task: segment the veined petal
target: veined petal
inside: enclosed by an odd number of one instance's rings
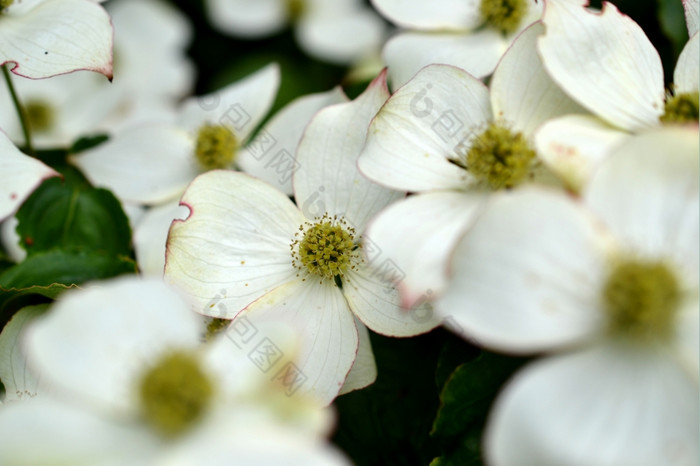
[[[16,466],[54,466],[58,464],[68,464],[78,466],[117,466],[127,464],[138,465],[149,464],[151,459],[160,447],[160,439],[152,435],[146,430],[134,424],[114,422],[95,414],[81,406],[64,403],[45,397],[9,404],[0,410],[0,434],[3,439],[3,447],[0,451],[0,464]]]
[[[629,137],[629,133],[617,129],[609,125],[603,120],[591,115],[567,115],[549,121],[536,130],[534,137],[535,144],[539,158],[573,190],[578,191],[585,185],[599,164],[610,152],[613,148]]]
[[[464,31],[476,28],[482,21],[479,9],[480,2],[466,2],[462,0],[435,0],[428,2],[421,0],[372,0],[372,3],[379,12],[395,24],[408,28],[438,30],[455,30]]]
[[[338,104],[322,109],[310,121],[298,146],[296,161],[300,168],[292,175],[296,202],[307,219],[325,214],[343,216],[357,232],[362,232],[368,220],[378,211],[403,195],[378,185],[364,177],[357,169],[357,159],[364,144],[368,126],[372,118],[389,96],[385,79],[386,73],[382,72],[361,95],[351,102]]]
[[[200,171],[194,153],[194,140],[188,133],[177,127],[170,125],[153,124],[129,128],[100,145],[71,157],[71,162],[80,168],[93,185],[109,188],[122,200],[145,204],[156,204],[175,199],[182,194],[187,185]]]
[[[133,244],[137,261],[141,274],[162,277],[165,262],[166,243],[170,226],[175,219],[183,220],[188,217],[189,211],[186,207],[182,206],[176,201],[172,201],[165,204],[153,207],[146,211],[133,230]]]
[[[698,33],[695,33],[689,40],[684,47],[679,57],[674,73],[674,93],[683,93],[698,92],[699,86],[699,57],[700,53],[699,48],[700,41]]]
[[[295,160],[296,149],[307,125],[315,113],[324,107],[349,100],[339,86],[330,91],[303,96],[294,100],[279,111],[237,155],[236,163],[244,171],[269,183],[288,195],[293,195],[292,182],[292,174],[302,167]]]
[[[278,0],[206,0],[205,4],[207,16],[212,25],[222,32],[235,36],[253,38],[267,36],[283,28],[286,24],[288,19],[283,2]]]
[[[698,0],[682,0],[683,5],[685,14],[686,22],[687,27],[689,36],[695,35],[698,31],[698,25],[700,21],[699,4]]]
[[[508,44],[498,32],[490,29],[486,29],[473,33],[430,33],[408,32],[400,33],[387,42],[383,50],[383,58],[389,69],[389,79],[392,89],[396,89],[408,82],[421,68],[436,63],[452,65],[463,69],[477,78],[482,78],[491,74]]]
[[[683,275],[697,278],[700,265],[699,195],[698,126],[692,125],[688,127],[665,127],[633,136],[615,149],[594,174],[583,195],[585,201],[598,215],[626,248],[633,252],[655,259],[671,260],[681,267]]]
[[[422,299],[433,298],[442,292],[447,283],[447,270],[449,255],[466,228],[471,223],[486,200],[486,196],[479,193],[470,194],[458,192],[435,192],[415,195],[394,203],[382,211],[372,220],[364,237],[365,247],[370,243],[367,258],[375,267],[393,263],[398,271],[396,284],[399,290],[403,307],[410,308]]]
[[[356,358],[359,341],[358,333],[353,320],[353,316],[340,290],[332,283],[319,283],[310,276],[307,280],[297,279],[289,282],[273,290],[248,306],[236,319],[245,321],[254,328],[260,323],[274,322],[286,324],[300,335],[300,345],[296,359],[297,385],[289,387],[290,393],[309,396],[324,404],[329,404],[338,394]],[[284,368],[270,366],[272,359],[264,359],[260,355],[261,370],[270,370],[279,371],[277,377],[285,377]],[[263,338],[251,351],[251,357],[256,358],[265,345],[275,343]]]
[[[370,125],[365,146],[358,162],[359,169],[366,176],[376,182],[393,189],[416,192],[449,189],[463,189],[471,178],[466,171],[449,161],[459,152],[467,149],[474,131],[481,129],[491,118],[488,89],[479,81],[460,69],[445,65],[431,65],[421,70],[411,81],[394,93],[373,119]]]
[[[46,0],[20,15],[14,15],[9,11],[0,18],[0,64],[11,62],[15,64],[12,70],[15,74],[34,79],[45,78],[78,70],[87,70],[99,72],[112,79],[112,55],[113,31],[109,16],[103,8],[95,2],[86,0]]]
[[[233,131],[239,143],[243,146],[248,137],[264,118],[274,102],[280,81],[280,69],[276,63],[272,63],[244,78],[227,86],[221,90],[205,96],[193,97],[185,101],[182,107],[179,119],[180,123],[195,134],[199,127],[206,123],[226,126]]]
[[[366,266],[347,272],[343,282],[343,292],[353,313],[368,327],[375,332],[388,336],[403,337],[412,336],[428,332],[440,324],[441,320],[435,313],[430,305],[424,302],[411,309],[404,309],[401,305],[400,297],[394,282],[396,269],[389,264],[376,267]]]
[[[2,181],[0,185],[0,220],[3,220],[14,212],[44,179],[58,175],[58,173],[38,160],[23,154],[11,141],[4,132],[0,131],[0,172]]]
[[[472,337],[487,348],[518,353],[536,352],[579,342],[594,335],[602,324],[602,315],[598,311],[598,302],[606,265],[606,237],[585,209],[562,193],[533,187],[493,196],[491,202],[458,244],[452,256],[452,278],[446,291],[434,304],[445,318],[452,317]]]
[[[35,373],[31,371],[26,362],[26,358],[21,350],[19,342],[24,329],[31,320],[40,315],[46,310],[46,305],[38,305],[24,307],[14,314],[10,321],[5,325],[0,334],[0,378],[5,390],[5,401],[25,400],[45,393],[44,387],[40,386],[39,379]]]
[[[492,464],[507,465],[535,464],[542,465],[582,464],[611,465],[692,465],[698,463],[698,380],[692,380],[667,353],[657,348],[626,348],[607,344],[574,354],[546,359],[531,365],[518,373],[500,396],[491,412],[485,440],[486,455]]]
[[[100,409],[132,414],[137,407],[135,386],[146,367],[169,349],[194,348],[199,344],[199,325],[197,316],[188,309],[182,298],[158,279],[145,280],[134,276],[91,284],[88,288],[66,291],[45,316],[31,323],[24,333],[24,348],[28,361],[47,387],[60,389],[67,395],[86,403],[93,403]]]
[[[612,124],[629,131],[655,126],[664,110],[664,91],[663,70],[659,55],[640,27],[610,3],[605,2],[602,12],[591,12],[576,2],[562,1],[547,2],[544,15],[546,34],[538,40],[538,44],[544,65],[557,83],[572,97],[582,105]]]
[[[354,320],[358,332],[359,344],[356,359],[339,393],[341,395],[360,389],[364,388],[375,382],[377,375],[377,369],[375,360],[372,349],[369,333],[366,327],[356,316]]]
[[[167,281],[175,284],[187,294],[193,310],[202,314],[217,317],[232,318],[246,306],[279,285],[293,278],[297,271],[292,265],[290,247],[294,234],[306,220],[287,196],[262,181],[235,171],[216,170],[196,177],[182,197],[181,203],[190,209],[190,215],[185,221],[175,221],[171,227],[167,245],[165,275]]]
[[[570,113],[585,113],[584,109],[562,91],[548,75],[536,50],[537,39],[544,33],[544,26],[538,22],[531,25],[520,34],[505,53],[495,70],[490,84],[492,109],[496,119],[504,121],[513,130],[522,132],[529,137],[539,125],[550,119]]]

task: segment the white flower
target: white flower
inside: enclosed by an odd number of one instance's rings
[[[492,350],[531,354],[559,350],[567,353],[538,361],[517,374],[497,401],[487,429],[486,454],[494,465],[541,464],[584,464],[619,465],[698,464],[699,410],[698,394],[699,258],[699,175],[697,127],[667,127],[633,136],[616,149],[600,166],[582,194],[582,203],[559,193],[533,189],[494,196],[492,204],[455,248],[452,263],[452,282],[436,306],[445,315],[450,315],[468,335]]]
[[[492,73],[501,57],[518,33],[540,18],[542,11],[542,3],[535,0],[482,0],[474,1],[452,0],[425,1],[421,0],[372,0],[373,5],[389,20],[409,30],[400,33],[387,42],[383,51],[384,59],[389,68],[390,80],[394,89],[406,83],[421,67],[436,63],[453,65],[463,69],[478,78],[482,78]]]
[[[15,74],[29,78],[45,78],[78,70],[87,70],[99,72],[112,79],[112,38],[113,32],[109,16],[96,0],[3,0],[0,4],[0,64],[13,63],[12,70]]]
[[[296,40],[304,51],[318,59],[340,64],[353,64],[376,53],[384,37],[385,27],[381,19],[370,9],[364,6],[362,1],[356,0],[207,0],[205,3],[208,16],[214,27],[227,34],[247,38],[259,38],[278,32],[291,22],[295,23]]]
[[[184,54],[191,35],[189,23],[178,11],[159,0],[117,0],[106,5],[112,17],[115,32],[114,53],[116,57],[114,67],[115,80],[110,83],[102,77],[91,72],[81,71],[44,80],[14,79],[13,83],[27,112],[35,146],[44,148],[67,147],[80,137],[102,132],[113,134],[126,125],[171,113],[177,101],[190,92],[194,79],[194,67]],[[16,142],[23,137],[17,113],[5,112],[0,117],[0,125]],[[0,101],[6,107],[12,106],[10,93],[2,86]]]
[[[267,382],[267,376],[224,334],[205,346],[200,343],[201,320],[190,311],[180,297],[158,280],[142,281],[134,276],[101,283],[63,295],[46,315],[31,323],[22,336],[28,363],[45,384],[53,390],[53,395],[43,393],[34,399],[9,404],[0,408],[0,432],[5,442],[0,457],[3,465],[72,464],[168,464],[271,464],[287,453],[294,464],[345,464],[340,456],[321,442],[329,427],[329,413],[300,400],[292,401]],[[288,337],[268,327],[259,330],[286,350],[290,347]],[[265,438],[266,445],[255,439]]]
[[[255,324],[270,321],[287,324],[302,335],[298,366],[308,379],[303,391],[327,404],[340,393],[365,386],[374,381],[376,371],[366,326],[380,333],[395,336],[408,336],[428,331],[438,323],[431,311],[424,309],[425,314],[408,312],[399,308],[397,290],[369,265],[370,257],[363,258],[360,243],[368,218],[400,195],[371,183],[357,172],[356,163],[369,120],[389,96],[383,72],[360,97],[351,102],[334,105],[319,111],[309,123],[298,147],[293,184],[297,208],[286,195],[266,183],[241,173],[230,171],[213,171],[200,176],[189,186],[181,201],[191,212],[187,220],[174,222],[169,237],[164,276],[187,293],[195,311],[217,317],[234,318],[234,324],[244,318]]]
[[[38,160],[23,154],[10,140],[4,132],[0,131],[0,222],[16,211],[22,203],[44,179],[59,174]]]
[[[556,87],[543,68],[534,46],[543,26],[537,23],[525,30],[504,56],[493,76],[490,91],[484,84],[461,69],[445,65],[428,65],[391,97],[374,118],[369,129],[366,144],[358,162],[361,172],[374,181],[389,188],[418,193],[387,208],[370,225],[368,235],[378,246],[405,274],[399,284],[404,306],[409,307],[422,300],[434,298],[445,286],[448,255],[463,230],[471,221],[490,192],[531,182],[552,182],[533,149],[532,132],[543,122],[550,118],[577,110],[578,106]],[[493,157],[493,153],[500,154],[503,160]]]
[[[560,0],[547,3],[543,20],[547,30],[537,44],[545,66],[552,77],[570,96],[594,115],[571,115],[556,119],[543,126],[536,136],[536,144],[543,158],[554,170],[570,179],[570,183],[579,187],[585,184],[592,170],[612,148],[632,133],[658,126],[661,122],[698,121],[698,108],[699,40],[697,32],[689,21],[688,26],[691,37],[681,53],[674,73],[673,96],[665,97],[663,69],[659,55],[640,27],[610,3],[605,2],[602,12],[586,9],[587,0]],[[691,2],[685,2],[687,18],[693,18]]]

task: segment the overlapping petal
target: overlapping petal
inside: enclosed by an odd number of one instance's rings
[[[698,92],[699,86],[699,79],[700,70],[699,72],[700,39],[698,33],[695,33],[689,40],[683,49],[679,57],[674,73],[674,93],[683,93]]]
[[[35,397],[44,391],[44,387],[40,385],[39,377],[27,366],[25,357],[19,343],[23,330],[30,321],[40,315],[46,310],[46,306],[42,305],[24,307],[16,312],[9,322],[5,325],[0,335],[0,379],[5,391],[4,401],[24,400]]]
[[[372,3],[382,15],[398,25],[405,27],[419,29],[437,29],[468,30],[477,27],[482,21],[479,11],[479,2],[465,2],[461,0],[439,0],[428,2],[420,0],[372,0]]]

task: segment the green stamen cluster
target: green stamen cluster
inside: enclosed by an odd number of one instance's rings
[[[299,19],[304,13],[307,8],[306,0],[285,0],[287,14],[291,21],[295,21]]]
[[[10,7],[14,2],[14,0],[0,0],[0,12]]]
[[[32,131],[39,132],[45,132],[50,130],[54,126],[55,120],[55,115],[54,111],[50,105],[44,101],[40,100],[31,100],[31,99],[26,102],[24,109],[26,113],[29,125]]]
[[[680,300],[680,289],[677,279],[667,265],[660,262],[636,260],[619,261],[613,268],[603,290],[603,300],[605,309],[609,317],[610,329],[613,334],[627,336],[635,340],[666,339],[672,335],[674,316]]]
[[[210,341],[216,335],[228,326],[231,322],[231,320],[218,318],[212,318],[208,323],[206,328],[205,339],[206,341]]]
[[[203,126],[199,129],[196,142],[195,153],[197,159],[199,163],[204,169],[209,170],[230,167],[233,162],[238,144],[235,135],[229,128],[219,125],[207,125]]]
[[[165,356],[144,374],[139,387],[142,414],[145,420],[156,430],[165,437],[173,437],[185,432],[201,418],[211,401],[213,393],[213,386],[210,380],[202,370],[197,360],[193,355],[183,352],[173,352]]]
[[[536,156],[535,151],[530,148],[529,144],[521,132],[514,133],[507,128],[494,123],[476,138],[466,155],[466,167],[473,176],[480,180],[485,182],[494,190],[513,187],[523,181],[530,172],[531,163]]]
[[[482,0],[480,6],[480,13],[485,23],[491,27],[500,31],[505,34],[516,32],[527,11],[528,6],[526,0]]]
[[[661,122],[672,123],[686,123],[693,122],[697,123],[699,120],[699,92],[693,92],[691,93],[683,93],[667,98],[665,106],[665,113],[660,118]]]
[[[300,227],[295,239],[291,244],[293,266],[300,270],[304,270],[323,279],[334,279],[338,277],[342,277],[347,270],[355,268],[354,262],[358,260],[354,238],[355,230],[348,227],[345,221],[336,217],[331,218],[326,214],[313,224],[307,223]],[[303,234],[300,240],[297,238]]]

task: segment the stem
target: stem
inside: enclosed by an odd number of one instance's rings
[[[26,152],[34,157],[35,153],[32,143],[30,130],[26,112],[20,101],[12,82],[9,69],[9,65],[0,66],[2,68],[12,99],[17,111],[22,128],[25,140]]]

